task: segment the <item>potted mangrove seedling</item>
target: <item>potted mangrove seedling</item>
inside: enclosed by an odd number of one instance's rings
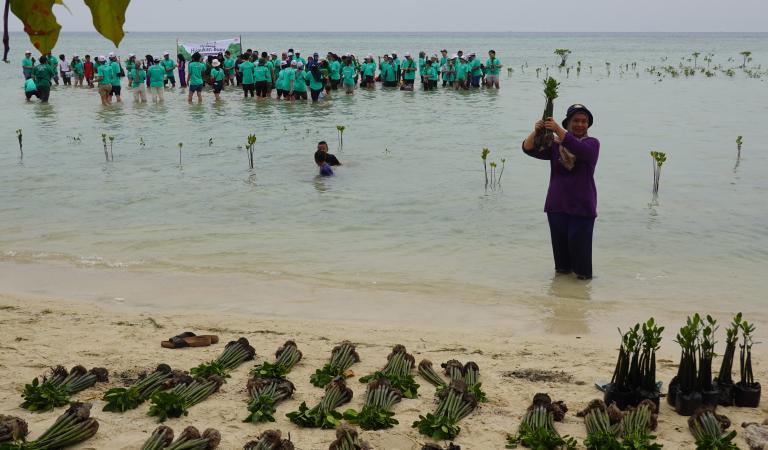
[[[735,405],[741,407],[758,407],[761,395],[761,386],[759,382],[755,382],[752,367],[752,358],[753,334],[756,327],[744,320],[741,324],[742,340],[740,347],[740,381],[734,385],[734,397]]]
[[[693,318],[689,317],[685,326],[682,327],[677,335],[676,342],[680,345],[682,353],[675,385],[670,382],[670,397],[674,397],[674,406],[679,415],[689,416],[702,406],[702,396],[698,389],[697,364],[696,357],[699,347],[698,343],[701,327],[701,317],[696,313]],[[675,392],[671,393],[674,388]]]
[[[649,400],[658,406],[660,396],[659,387],[656,381],[656,353],[661,342],[664,328],[656,325],[655,319],[651,318],[642,324],[636,324],[625,333],[621,335],[622,339],[619,351],[619,355],[611,382],[605,386],[604,402],[608,405],[614,403],[622,410],[632,406],[637,406],[642,400]]]
[[[714,357],[715,341],[715,333],[718,328],[715,320],[711,316],[707,315],[701,331],[701,337],[699,343],[698,387],[702,397],[702,404],[705,406],[717,406],[719,399],[719,392],[716,385],[712,381],[712,361]]]
[[[546,98],[546,102],[542,120],[546,120],[548,118],[553,116],[554,107],[553,102],[558,96],[558,90],[559,84],[553,77],[547,77],[544,81],[544,94]],[[554,140],[554,135],[552,131],[543,128],[537,131],[534,140],[534,149],[540,152],[547,151],[549,150]]]
[[[719,404],[723,406],[732,406],[734,402],[732,370],[735,354],[736,346],[739,340],[739,333],[741,329],[742,313],[738,313],[733,319],[730,326],[726,331],[726,346],[718,375],[714,382],[719,392]]]

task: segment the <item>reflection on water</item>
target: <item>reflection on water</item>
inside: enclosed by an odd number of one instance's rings
[[[56,107],[50,101],[47,103],[35,102],[32,109],[38,125],[44,128],[51,128],[57,125],[57,120]]]
[[[589,332],[589,325],[587,319],[587,313],[594,305],[590,304],[592,289],[591,281],[584,281],[576,279],[573,275],[556,275],[552,277],[547,293],[552,300],[548,305],[552,312],[544,318],[544,323],[548,332],[560,334],[581,334]]]

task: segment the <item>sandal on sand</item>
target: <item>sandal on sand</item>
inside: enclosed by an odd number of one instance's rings
[[[161,342],[161,347],[173,349],[188,347],[203,347],[218,343],[220,339],[215,335],[202,335],[198,336],[191,332],[184,332],[167,340]]]

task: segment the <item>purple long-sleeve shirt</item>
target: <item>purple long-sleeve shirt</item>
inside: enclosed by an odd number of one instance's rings
[[[550,181],[544,209],[545,212],[562,213],[588,217],[597,217],[597,192],[594,180],[594,173],[598,158],[600,145],[599,141],[594,137],[576,138],[569,131],[565,136],[562,143],[575,157],[575,166],[569,171],[560,161],[559,144],[553,143],[549,151],[538,152],[537,150],[528,151],[524,152],[534,158],[550,161]]]

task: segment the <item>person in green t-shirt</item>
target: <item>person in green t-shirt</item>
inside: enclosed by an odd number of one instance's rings
[[[173,88],[176,84],[174,74],[174,70],[177,66],[176,62],[170,58],[169,52],[165,52],[161,64],[165,71],[165,83],[170,83]]]
[[[454,86],[456,90],[468,88],[468,67],[467,60],[464,56],[460,56],[454,64],[455,75],[456,81],[454,82]]]
[[[48,102],[51,85],[51,80],[54,76],[53,70],[47,60],[47,56],[41,56],[38,65],[33,69],[32,76],[33,79],[37,88],[37,95],[41,102]]]
[[[384,87],[396,87],[397,85],[394,65],[392,59],[390,55],[384,55],[384,60],[380,62],[379,66],[380,72],[380,77]]]
[[[73,57],[71,65],[73,70],[75,81],[74,86],[78,86],[82,87],[84,78],[84,63],[76,53]]]
[[[58,59],[49,52],[47,55],[47,61],[54,73],[53,80],[58,87],[59,83],[59,63]]]
[[[290,63],[286,60],[281,61],[281,68],[276,82],[277,94],[277,99],[283,98],[285,100],[289,100],[289,91],[290,85],[288,77],[292,74],[290,67]]]
[[[406,52],[403,60],[401,65],[402,73],[403,80],[406,87],[412,87],[414,83],[416,76],[417,69],[416,62],[412,57],[410,53]]]
[[[187,83],[189,87],[188,92],[188,103],[192,103],[193,94],[197,92],[198,103],[202,102],[202,97],[201,95],[204,85],[203,75],[206,69],[206,64],[200,61],[202,58],[200,52],[195,52],[192,56],[192,60],[187,67]]]
[[[311,95],[312,102],[314,103],[318,101],[323,90],[325,85],[325,78],[323,74],[322,68],[322,61],[320,65],[314,65],[311,70],[307,72],[305,77],[308,82],[309,80],[309,87]]]
[[[32,78],[32,72],[34,68],[34,62],[32,58],[32,54],[30,51],[26,51],[23,59],[22,60],[22,67],[23,75],[25,80]]]
[[[154,59],[153,64],[148,67],[147,71],[147,75],[149,79],[149,89],[154,103],[160,102],[164,101],[165,70],[159,59]]]
[[[124,75],[123,70],[118,58],[116,57],[114,53],[109,53],[109,64],[112,70],[112,76],[111,80],[112,90],[109,96],[115,95],[117,103],[121,102],[121,79]]]
[[[220,66],[223,64],[217,59],[212,60],[212,67],[210,72],[210,76],[212,81],[214,95],[217,102],[220,101],[220,94],[223,89],[225,74],[224,69]]]
[[[98,66],[96,70],[96,80],[98,83],[98,90],[101,100],[102,105],[106,106],[111,104],[112,83],[113,75],[113,69],[111,64],[104,56],[100,56],[96,59]]]
[[[251,98],[255,97],[254,96],[255,86],[254,74],[255,66],[251,59],[246,57],[242,63],[238,66],[238,70],[242,78],[241,79],[242,88],[244,93],[244,97],[247,98],[250,93]]]
[[[223,67],[225,84],[235,86],[235,72],[236,58],[232,56],[231,52],[228,49],[224,54],[225,59],[224,60]]]
[[[334,91],[337,90],[341,79],[341,73],[342,65],[340,61],[338,56],[334,53],[328,52],[328,65],[330,85],[330,89]]]
[[[498,90],[500,88],[499,77],[500,71],[502,67],[501,61],[497,58],[495,50],[489,50],[489,57],[485,65],[487,71],[486,80],[486,86],[489,88],[494,87]]]
[[[344,60],[344,65],[342,69],[342,76],[345,93],[349,95],[354,93],[355,81],[357,71],[351,57],[347,56]]]
[[[27,80],[26,78],[24,85],[26,101],[30,103],[32,95],[37,95],[37,88],[33,78],[28,78]]]
[[[362,77],[361,86],[369,88],[375,88],[375,80],[376,64],[373,60],[373,55],[369,55],[365,58],[361,67]]]
[[[482,73],[481,61],[477,58],[475,53],[470,53],[468,63],[471,69],[471,86],[475,88],[479,88],[481,83]]]
[[[438,64],[437,57],[426,61],[427,66],[425,70],[425,75],[426,81],[425,90],[433,90],[437,88],[437,84],[439,76]]]
[[[127,72],[131,87],[133,92],[134,103],[147,103],[146,90],[146,80],[147,74],[141,62],[134,59],[131,65],[131,70]]]
[[[297,61],[295,74],[292,87],[293,95],[294,100],[308,100],[307,91],[307,80],[306,76],[307,74],[304,69],[304,65],[301,61]]]
[[[265,57],[261,56],[258,60],[257,65],[253,69],[253,75],[254,87],[258,98],[266,98],[268,93],[268,87],[271,76]]]

